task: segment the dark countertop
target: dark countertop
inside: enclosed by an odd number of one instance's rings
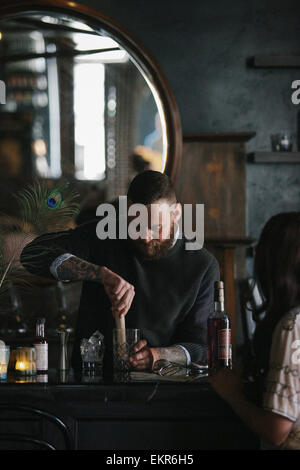
[[[73,400],[82,402],[94,400],[99,403],[103,401],[106,405],[110,402],[143,403],[168,402],[168,405],[179,400],[182,408],[185,402],[188,408],[192,403],[205,414],[228,411],[232,414],[231,410],[224,400],[219,397],[208,382],[207,375],[197,378],[191,382],[183,382],[183,377],[160,377],[155,374],[145,374],[147,379],[143,380],[143,373],[134,373],[134,378],[116,376],[112,379],[93,374],[88,375],[72,369],[66,372],[60,372],[52,368],[47,374],[30,377],[16,377],[10,373],[5,383],[0,381],[0,399],[6,395],[11,394],[15,397],[22,395],[58,398],[68,396],[69,402]],[[246,384],[245,388],[250,399],[256,400],[256,388],[251,384]],[[212,403],[212,408],[208,405]]]
[[[227,404],[212,389],[205,376],[191,383],[165,382],[155,378],[153,382],[130,381],[125,383],[115,381],[83,377],[78,373],[71,370],[65,380],[54,370],[49,370],[48,382],[31,382],[19,383],[10,376],[6,383],[0,383],[0,404],[20,404],[45,410],[54,414],[66,422],[71,430],[76,449],[179,449],[208,448],[257,448],[257,439],[243,424]],[[58,448],[64,444],[58,442]],[[255,390],[250,393],[255,396]]]
[[[79,386],[96,385],[118,385],[121,383],[128,385],[137,384],[154,383],[161,382],[167,384],[174,383],[186,386],[186,380],[192,380],[192,383],[199,384],[207,383],[207,369],[203,368],[201,372],[196,376],[195,374],[192,378],[186,377],[186,369],[178,376],[161,377],[161,376],[153,373],[143,372],[134,372],[119,374],[115,373],[113,377],[104,375],[101,369],[98,371],[85,371],[70,369],[66,371],[61,371],[51,368],[46,375],[40,374],[25,377],[15,375],[13,371],[8,372],[7,380],[0,383],[0,388],[14,385],[19,386],[24,386],[28,387],[29,385],[36,386],[46,385],[50,387],[61,385]]]

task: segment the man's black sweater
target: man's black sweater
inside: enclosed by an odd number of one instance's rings
[[[219,268],[216,259],[205,249],[189,251],[185,249],[185,239],[178,239],[173,247],[168,250],[161,258],[151,260],[143,258],[133,247],[130,240],[109,239],[103,240],[98,239],[96,233],[97,219],[67,231],[43,235],[26,246],[21,255],[21,262],[29,272],[54,279],[49,269],[52,263],[58,256],[68,253],[100,266],[105,266],[119,275],[135,287],[135,295],[131,307],[126,316],[126,327],[131,328],[138,328],[151,347],[165,347],[180,343],[188,350],[192,361],[206,360],[206,321],[213,308],[214,281],[219,280]],[[104,333],[107,356],[111,356],[113,319],[110,302],[102,284],[89,281],[84,281],[83,285],[75,335],[72,364],[75,368],[80,366],[80,353],[79,346],[81,338],[88,338],[97,329]]]

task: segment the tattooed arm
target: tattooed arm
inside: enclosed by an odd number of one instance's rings
[[[185,352],[181,347],[176,345],[168,347],[155,348],[151,348],[147,345],[147,341],[143,339],[136,344],[133,349],[133,353],[130,357],[130,361],[133,367],[137,370],[153,369],[152,368],[155,362],[161,359],[165,359],[165,360],[186,366],[187,364],[187,358]]]
[[[157,361],[162,359],[179,364],[186,366],[187,364],[187,357],[185,352],[180,346],[176,345],[173,346],[161,348],[151,348],[151,350],[153,358],[153,364]]]
[[[93,264],[86,261],[75,256],[72,256],[60,263],[56,270],[58,280],[63,281],[69,280],[70,281],[89,281],[102,282],[102,267]]]
[[[118,312],[121,317],[126,315],[130,307],[135,294],[133,286],[118,275],[104,266],[101,267],[97,265],[88,262],[75,256],[71,256],[60,264],[56,269],[58,280],[83,281],[93,281],[103,284],[105,291],[109,298],[112,304],[111,308],[114,313]]]
[[[45,234],[36,238],[23,249],[21,256],[21,261],[26,270],[33,274],[53,279],[53,278],[64,281],[91,281],[98,282],[102,284],[111,302],[113,312],[119,311],[120,316],[125,316],[131,305],[134,295],[134,287],[117,274],[111,271],[106,267],[93,264],[87,261],[90,257],[88,240],[94,237],[96,223],[92,222],[64,232],[60,232]],[[54,266],[54,270],[50,269]]]

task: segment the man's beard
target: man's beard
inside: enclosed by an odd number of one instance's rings
[[[143,239],[131,240],[131,242],[136,249],[144,258],[151,259],[158,259],[162,257],[169,249],[174,243],[175,223],[173,222],[170,229],[170,233],[169,238],[161,241],[158,239],[154,239],[147,243]]]

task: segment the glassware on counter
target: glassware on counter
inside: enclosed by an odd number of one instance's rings
[[[9,361],[10,353],[10,347],[1,342],[0,345],[0,381],[6,381],[7,377],[7,370]]]
[[[34,347],[18,347],[15,351],[15,368],[14,366],[16,376],[31,376],[36,375],[36,351]]]
[[[104,337],[97,329],[89,339],[83,338],[80,344],[80,348],[82,363],[82,369],[88,371],[97,369],[101,369],[103,365],[104,349]]]
[[[132,351],[133,347],[140,339],[140,329],[125,329],[125,333],[122,329],[113,328],[113,348],[114,370],[117,371],[128,371],[130,368],[129,357]],[[120,338],[125,338],[125,343],[123,339]]]
[[[65,329],[59,328],[56,331],[59,337],[60,347],[60,356],[59,360],[58,369],[60,371],[66,371],[69,369],[69,365],[67,348],[67,344],[69,332]]]

